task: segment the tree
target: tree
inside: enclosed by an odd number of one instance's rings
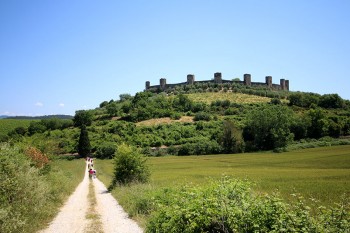
[[[220,138],[221,140],[221,144],[223,148],[225,153],[239,153],[244,151],[244,142],[242,134],[242,130],[241,130],[235,126],[233,122],[226,119],[223,123],[223,129],[222,134]]]
[[[285,106],[277,105],[269,105],[265,106],[261,106],[250,113],[247,117],[247,124],[244,131],[245,131],[244,135],[245,141],[251,141],[252,145],[255,149],[262,150],[269,150],[277,148],[282,148],[287,146],[288,142],[292,140],[293,135],[290,131],[291,119],[293,115],[293,112]]]
[[[108,105],[108,101],[102,101],[104,102],[100,103],[99,107],[102,108]]]
[[[173,107],[179,110],[180,111],[186,112],[191,110],[193,105],[193,101],[189,99],[189,97],[187,95],[181,94],[175,97],[173,104]]]
[[[147,182],[149,178],[150,174],[149,169],[146,163],[146,158],[138,149],[131,146],[125,144],[121,144],[118,148],[115,154],[114,159],[114,175],[112,183],[110,187],[111,188],[118,184],[124,185],[133,182]]]
[[[92,123],[92,115],[91,111],[82,110],[78,110],[75,115],[73,119],[74,125],[75,127],[79,127],[83,125],[88,126],[90,126]]]
[[[78,152],[80,156],[85,157],[89,155],[91,151],[91,147],[90,142],[88,135],[88,132],[85,125],[82,125],[78,144]]]
[[[132,96],[131,95],[126,93],[127,94],[121,94],[119,95],[120,101],[121,102],[123,102],[127,100],[131,100],[132,98]]]
[[[340,108],[344,107],[344,100],[337,94],[324,94],[326,95],[322,95],[320,99],[319,106],[325,108]]]
[[[118,113],[120,106],[115,102],[113,102],[111,103],[106,106],[107,112],[110,116],[117,116],[118,114]]]
[[[317,107],[318,108],[311,109],[307,112],[307,116],[309,123],[307,131],[307,136],[310,138],[320,138],[327,135],[328,131],[329,123],[327,119],[326,114],[321,108]]]
[[[46,131],[46,126],[41,122],[36,121],[32,121],[31,123],[30,121],[30,124],[28,128],[28,131],[29,135],[32,135],[36,133],[42,133]]]

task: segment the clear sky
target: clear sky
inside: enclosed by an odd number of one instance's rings
[[[30,116],[56,114],[67,114],[74,115],[76,110],[97,108],[101,102],[120,99],[118,95],[128,93],[132,95],[145,89],[145,81],[150,81],[152,85],[159,84],[159,78],[166,78],[168,83],[185,82],[187,74],[195,74],[196,81],[212,79],[215,72],[222,72],[223,79],[242,78],[244,73],[251,73],[253,82],[264,82],[266,76],[272,76],[274,83],[278,83],[281,78],[288,79],[290,83],[290,90],[325,94],[336,93],[345,99],[350,99],[350,1],[346,0],[238,0],[178,0],[174,1],[158,0],[129,0],[125,1],[109,0],[100,1],[92,0],[58,0],[54,1],[40,0],[0,0],[0,115],[26,115]]]

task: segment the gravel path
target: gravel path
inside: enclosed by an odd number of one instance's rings
[[[88,195],[89,191],[89,182],[93,183],[97,205],[94,207],[99,216],[99,220],[102,224],[102,229],[98,232],[113,233],[142,233],[143,231],[137,224],[135,221],[131,220],[118,203],[107,190],[103,183],[97,179],[93,179],[91,181],[88,176],[87,167],[86,165],[85,175],[83,181],[81,182],[65,204],[61,209],[59,213],[47,229],[40,231],[40,233],[83,233],[90,232],[89,228],[93,223],[94,219],[87,218],[89,203]]]

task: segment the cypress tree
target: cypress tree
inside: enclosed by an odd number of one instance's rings
[[[85,157],[89,155],[91,151],[91,147],[88,135],[88,132],[85,125],[82,125],[78,144],[78,151],[79,155]]]

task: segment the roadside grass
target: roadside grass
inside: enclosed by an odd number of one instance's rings
[[[204,93],[199,93],[187,94],[187,95],[192,101],[197,102],[203,102],[207,104],[211,104],[212,101],[219,100],[229,100],[230,102],[243,104],[258,103],[266,103],[271,101],[271,98],[252,95],[239,93],[225,92],[206,92]]]
[[[141,195],[145,200],[150,193],[155,193],[162,188],[173,188],[183,186],[206,184],[211,179],[220,179],[225,176],[251,181],[256,185],[252,188],[259,193],[279,193],[286,202],[296,200],[291,194],[296,193],[302,195],[307,200],[313,198],[319,200],[319,205],[330,206],[339,201],[341,197],[350,195],[350,146],[340,146],[316,148],[280,153],[269,152],[223,155],[191,156],[180,157],[176,156],[154,157],[149,158],[148,162],[151,168],[151,181],[147,184],[135,184],[114,189],[112,193],[127,212],[143,226],[146,220],[140,215],[147,214],[147,205],[143,208]],[[98,178],[108,187],[113,177],[113,165],[112,160],[98,160],[94,163],[98,172]],[[139,210],[144,209],[145,213]]]

